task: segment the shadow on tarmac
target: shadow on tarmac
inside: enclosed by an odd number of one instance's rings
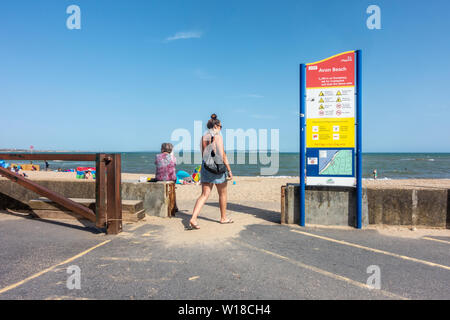
[[[16,213],[8,211],[4,211],[2,214],[18,217],[25,219],[33,220],[40,223],[46,223],[66,227],[83,231],[89,232],[93,234],[97,234],[104,233],[105,230],[96,227],[94,223],[87,220],[75,220],[79,223],[83,225],[82,226],[64,222],[60,221],[53,220],[41,219],[33,217],[30,213]]]

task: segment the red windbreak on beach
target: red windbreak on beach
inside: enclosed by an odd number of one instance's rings
[[[324,60],[309,64],[306,67],[306,88],[312,88],[335,87],[351,86],[355,86],[355,53],[353,50],[348,52],[342,53]]]

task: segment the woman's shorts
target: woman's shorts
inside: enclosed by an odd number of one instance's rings
[[[201,183],[204,183],[221,184],[225,182],[226,182],[226,173],[220,174],[215,174],[203,168],[205,167],[203,166],[202,165],[200,175],[201,173]]]

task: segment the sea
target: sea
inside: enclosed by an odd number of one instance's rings
[[[373,177],[372,173],[375,168],[378,174],[378,179],[441,179],[445,178],[450,179],[450,153],[363,153],[363,178],[369,179]],[[262,169],[271,168],[269,176],[299,177],[299,153],[278,153],[278,162],[275,155],[269,154],[265,159],[256,153],[248,152],[238,152],[228,157],[233,163],[231,167],[235,176],[265,176]],[[122,172],[149,174],[155,173],[155,157],[158,152],[124,152],[122,156]],[[67,169],[73,169],[80,166],[84,167],[89,166],[95,167],[95,163],[64,161],[48,161],[50,165],[50,170]],[[177,156],[177,169],[191,173],[200,163],[194,163],[195,155],[191,153],[190,158],[182,154]],[[16,163],[29,163],[29,161],[12,161]],[[39,160],[32,163],[43,165]]]

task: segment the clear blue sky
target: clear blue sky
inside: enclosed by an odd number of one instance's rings
[[[37,149],[130,151],[157,150],[162,142],[169,141],[171,133],[176,128],[193,129],[193,120],[207,120],[212,112],[216,112],[226,128],[280,128],[280,146],[282,151],[298,151],[298,64],[304,62],[312,62],[346,50],[362,49],[364,54],[363,147],[364,152],[450,152],[450,104],[448,97],[450,78],[450,44],[448,36],[450,29],[450,1],[313,0],[279,1],[249,0],[115,1],[83,0],[26,1],[19,0],[0,2],[0,148],[27,148],[32,144]],[[382,30],[368,30],[366,7],[375,3],[381,8]],[[71,3],[81,7],[81,30],[66,29],[67,8]]]

